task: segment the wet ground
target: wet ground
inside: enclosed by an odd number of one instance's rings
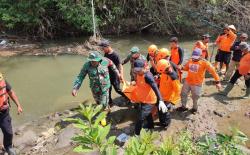
[[[171,114],[172,118],[172,124],[166,129],[157,125],[158,119],[155,120],[156,125],[154,131],[160,132],[162,138],[170,136],[174,137],[183,129],[187,129],[192,133],[194,138],[197,138],[205,134],[226,133],[230,133],[229,127],[236,127],[250,137],[249,125],[250,121],[250,116],[246,114],[250,112],[250,99],[241,99],[240,96],[244,95],[244,86],[241,80],[235,87],[228,98],[216,94],[216,87],[210,84],[213,79],[207,79],[204,88],[203,97],[200,99],[198,113],[195,115],[189,112],[180,113],[173,110]],[[20,153],[21,154],[38,154],[59,155],[63,154],[72,155],[76,155],[72,151],[73,145],[70,139],[74,134],[79,133],[79,130],[75,129],[72,125],[64,122],[62,118],[73,117],[80,117],[72,110],[65,110],[67,111],[57,112],[28,123],[22,125],[15,129],[15,134],[14,142],[15,146]],[[109,117],[109,121],[112,125],[111,130],[111,135],[115,135],[117,136],[122,133],[126,133],[128,135],[134,135],[134,123],[138,116],[138,111],[130,106],[127,106],[122,98],[117,98],[115,101],[116,105],[112,107],[112,111]],[[191,98],[188,103],[189,107],[192,107]],[[250,144],[248,140],[247,146],[250,148]],[[59,124],[62,128],[61,129],[57,128]]]

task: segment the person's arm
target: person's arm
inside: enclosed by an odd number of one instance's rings
[[[127,64],[125,63],[129,62],[130,58],[131,58],[131,54],[130,54],[122,61],[122,65]]]
[[[77,95],[77,92],[79,88],[80,88],[82,83],[88,72],[87,68],[89,67],[89,63],[85,63],[82,68],[80,72],[76,78],[74,82],[73,87],[72,95],[75,96]]]
[[[238,50],[237,43],[238,42],[234,42],[234,44],[232,45],[230,50],[233,51],[234,51]]]
[[[189,70],[189,60],[182,68],[182,70],[187,71]]]
[[[146,58],[148,62],[149,60],[150,62],[150,55],[148,53]]]
[[[9,96],[13,101],[16,105],[17,106],[18,114],[22,113],[22,111],[23,111],[20,103],[15,93],[12,89],[10,85],[7,81],[5,81],[6,85],[6,89]]]
[[[122,79],[123,80],[124,79],[123,74],[124,76],[123,72],[123,68],[121,60],[118,54],[117,55],[116,57],[117,61],[116,59],[118,66],[118,68],[117,68],[119,72]]]
[[[219,75],[217,73],[215,69],[210,62],[206,61],[206,68],[209,72],[211,75],[212,73],[212,75],[215,80],[216,81],[220,81]]]
[[[212,75],[215,80],[215,82],[217,89],[220,89],[221,88],[220,79],[220,78],[215,69],[210,62],[206,61],[206,69],[210,72],[208,73],[212,74]]]
[[[180,59],[178,65],[181,65],[183,62],[184,53],[182,48],[178,47],[179,59]]]
[[[8,93],[9,96],[13,101],[16,105],[17,106],[18,114],[22,113],[22,111],[23,111],[20,103],[18,99],[18,98],[13,90],[10,90]]]
[[[124,80],[123,68],[122,64],[119,65],[120,71],[120,75],[122,79],[123,82]]]
[[[237,35],[231,30],[229,30],[228,35],[228,36],[233,42],[237,37]]]
[[[180,67],[171,61],[170,62],[170,63],[172,67],[173,70],[177,73],[178,73],[178,70],[182,68]]]
[[[158,101],[162,101],[162,97],[159,90],[157,85],[152,74],[151,75],[148,73],[146,74],[145,75],[145,79],[146,83],[150,85],[150,86],[153,90],[155,94],[157,97]]]
[[[109,68],[114,72],[115,72],[117,76],[118,76],[121,81],[122,79],[121,74],[119,72],[117,68],[113,62],[109,59],[107,59],[108,63],[108,68]]]

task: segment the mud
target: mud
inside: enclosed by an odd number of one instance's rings
[[[220,132],[225,133],[229,133],[229,127],[236,127],[250,137],[250,132],[249,128],[250,118],[245,115],[245,114],[250,112],[250,99],[240,99],[244,94],[244,86],[243,81],[239,81],[239,85],[235,85],[235,87],[229,95],[229,98],[218,95],[215,86],[211,83],[212,79],[206,79],[206,84],[204,84],[204,88],[203,95],[200,100],[198,111],[195,115],[188,111],[183,113],[172,111],[172,123],[168,129],[164,129],[158,126],[157,125],[158,119],[155,120],[156,124],[154,131],[159,132],[163,138],[167,136],[176,136],[177,133],[183,129],[189,130],[193,135],[194,139],[206,134],[214,134]],[[80,117],[73,109],[71,110],[67,110],[63,112],[57,112],[51,115],[45,116],[40,119],[23,125],[15,129],[14,144],[18,153],[23,155],[34,154],[59,155],[65,154],[72,155],[77,155],[72,151],[75,144],[71,141],[71,137],[75,134],[79,133],[79,130],[75,129],[71,124],[63,121],[64,118],[73,117]],[[136,109],[131,106],[127,106],[120,97],[113,101],[116,103],[112,108],[112,113],[108,116],[110,124],[112,124],[111,133],[109,134],[117,136],[122,133],[125,133],[131,136],[133,135],[134,127],[134,123],[136,120],[138,113]],[[190,109],[192,106],[191,97],[188,103]],[[250,149],[249,141],[248,146]]]

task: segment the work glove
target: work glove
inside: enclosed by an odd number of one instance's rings
[[[159,110],[163,112],[164,113],[165,113],[169,110],[168,109],[167,107],[163,101],[159,101]]]

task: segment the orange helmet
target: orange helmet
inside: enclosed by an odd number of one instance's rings
[[[148,54],[151,55],[155,54],[158,49],[156,45],[153,44],[149,46],[148,49]]]
[[[166,48],[161,48],[157,54],[157,56],[156,60],[158,61],[167,57],[167,56],[171,56],[171,55],[170,51]]]
[[[170,67],[170,65],[169,61],[165,59],[162,59],[158,61],[156,67],[158,73],[164,73],[166,69]]]

